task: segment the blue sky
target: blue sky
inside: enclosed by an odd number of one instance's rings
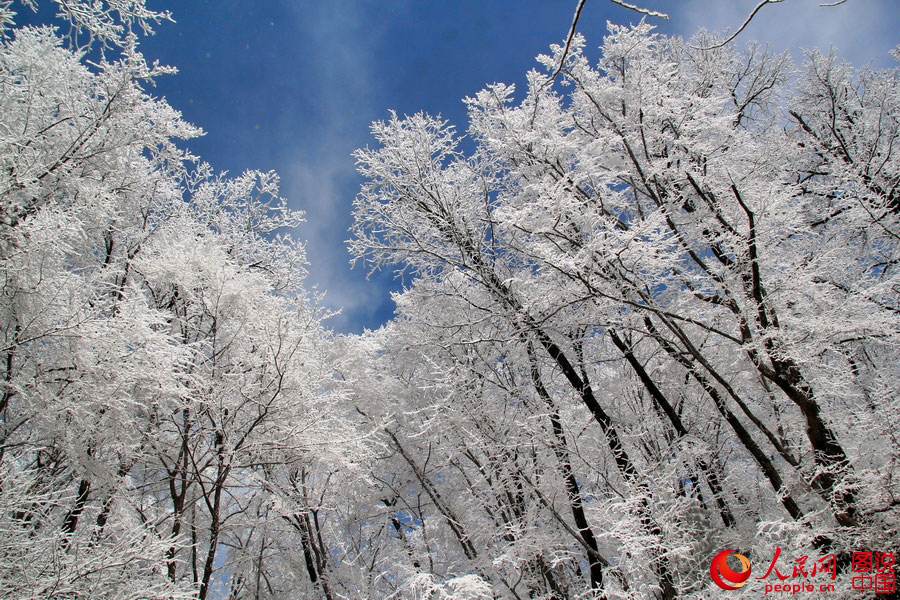
[[[351,151],[371,143],[369,123],[386,117],[389,109],[409,114],[422,110],[445,117],[464,131],[466,123],[462,97],[474,94],[486,84],[501,81],[522,86],[525,72],[536,65],[534,57],[566,36],[576,1],[531,0],[509,1],[437,0],[339,0],[320,2],[297,0],[252,0],[180,1],[146,0],[150,8],[171,10],[176,21],[158,26],[156,35],[141,41],[146,58],[178,67],[180,74],[161,79],[152,94],[166,97],[189,121],[202,127],[207,135],[189,143],[189,148],[218,169],[237,174],[246,169],[274,170],[280,173],[283,193],[293,207],[307,212],[307,221],[297,233],[308,242],[310,282],[326,293],[325,306],[344,310],[330,325],[341,333],[377,327],[391,317],[394,308],[388,292],[399,287],[391,272],[368,275],[362,265],[351,271],[345,245],[351,220],[351,203],[360,185]],[[840,7],[821,8],[816,0],[787,0],[764,8],[737,42],[761,39],[799,55],[799,48],[835,46],[839,54],[854,62],[883,67],[895,65],[887,52],[900,42],[900,3],[896,0],[850,0]],[[630,0],[635,3],[669,13],[670,20],[651,19],[664,33],[691,35],[700,25],[717,31],[738,26],[758,0]],[[579,25],[591,48],[600,44],[607,20],[619,23],[636,22],[640,16],[604,0],[587,0]]]

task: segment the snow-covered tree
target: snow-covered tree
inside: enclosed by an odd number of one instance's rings
[[[167,15],[148,11],[142,2],[70,2],[59,2],[63,16],[72,23],[72,37],[63,39],[52,28],[12,27],[6,2],[0,52],[0,319],[3,373],[0,401],[0,596],[5,598],[66,597],[209,597],[218,586],[241,590],[249,579],[282,569],[280,556],[248,563],[245,546],[283,519],[291,495],[278,484],[299,471],[335,470],[353,457],[359,444],[339,407],[329,362],[331,343],[321,324],[323,314],[303,288],[306,261],[303,245],[289,237],[302,215],[288,209],[273,174],[250,172],[234,178],[219,177],[176,144],[201,133],[165,102],[146,92],[147,83],[172,70],[148,65],[136,49],[132,29],[148,26]],[[104,59],[85,59],[98,44],[105,48]],[[291,576],[282,596],[301,585]]]
[[[376,267],[393,265],[412,274],[412,285],[397,297],[399,327],[415,327],[402,338],[428,351],[431,374],[480,410],[453,436],[458,452],[471,452],[481,425],[513,411],[546,420],[543,431],[528,434],[554,451],[534,457],[542,474],[557,473],[555,502],[537,485],[521,488],[526,502],[561,518],[576,545],[584,588],[609,597],[702,597],[711,591],[703,560],[715,548],[791,549],[798,555],[834,553],[843,566],[851,549],[896,546],[898,445],[894,426],[898,327],[897,232],[898,155],[895,145],[900,125],[897,71],[858,70],[813,52],[798,72],[788,58],[751,45],[744,53],[703,38],[692,43],[655,34],[645,23],[631,28],[611,26],[596,64],[587,59],[581,37],[541,58],[547,72],[532,71],[524,97],[516,102],[513,87],[497,83],[468,100],[473,151],[465,153],[451,124],[423,114],[373,124],[378,146],[356,152],[366,181],[355,205],[353,253]],[[418,442],[451,425],[464,400],[419,398],[422,423],[398,411],[392,439]],[[471,560],[446,575],[476,575],[490,582],[496,595],[522,593]],[[487,552],[496,566],[500,550],[467,532],[468,554]],[[493,433],[500,446],[517,447],[518,429]],[[453,489],[450,474],[433,479]],[[547,527],[543,551],[554,547]],[[551,79],[561,63],[561,81]]]

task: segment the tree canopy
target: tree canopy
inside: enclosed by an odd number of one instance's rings
[[[334,335],[305,280],[304,244],[292,236],[302,217],[281,198],[275,173],[221,174],[182,148],[182,141],[203,133],[147,88],[172,69],[147,63],[136,47],[136,34],[170,17],[137,1],[108,2],[57,1],[72,30],[15,26],[11,1],[0,4],[0,598],[609,598],[710,598],[721,592],[709,575],[712,557],[732,547],[750,555],[758,579],[766,557],[806,558],[835,576],[815,578],[851,595],[851,553],[897,548],[900,517],[900,445],[897,438],[900,324],[900,157],[900,71],[859,68],[811,51],[802,65],[755,44],[742,48],[702,33],[690,41],[658,34],[651,25],[613,26],[595,54],[577,33],[539,58],[525,90],[495,83],[469,98],[466,130],[428,114],[397,115],[371,125],[374,143],[354,155],[364,182],[356,199],[350,251],[370,269],[392,268],[406,275],[393,322],[363,335]]]

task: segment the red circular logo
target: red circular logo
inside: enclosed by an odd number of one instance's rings
[[[725,550],[717,555],[712,561],[710,568],[710,574],[713,581],[721,588],[725,590],[736,590],[743,586],[749,578],[751,574],[751,567],[749,559],[742,555],[735,553],[734,556],[741,562],[741,571],[737,572],[731,569],[728,565],[726,560],[729,554],[733,554],[734,550]]]

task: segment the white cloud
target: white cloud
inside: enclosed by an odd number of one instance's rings
[[[312,101],[311,112],[293,117],[302,121],[303,138],[294,140],[281,151],[285,161],[291,166],[283,174],[283,192],[294,208],[305,210],[307,222],[300,227],[299,236],[306,240],[310,274],[307,283],[326,293],[324,305],[329,310],[342,309],[343,313],[331,321],[331,326],[340,331],[359,330],[359,321],[373,315],[384,302],[389,301],[383,278],[380,282],[367,281],[361,268],[350,270],[345,240],[349,237],[351,204],[358,183],[351,151],[368,141],[368,126],[372,116],[383,113],[384,107],[373,105],[372,97],[377,96],[379,48],[384,29],[366,19],[367,7],[363,2],[350,1],[338,3],[288,3],[294,13],[298,42],[292,51],[304,53],[304,72],[289,75],[303,78],[309,87],[303,94]]]
[[[352,159],[348,156],[326,155],[315,161],[298,162],[290,174],[290,180],[284,192],[294,205],[301,206],[306,212],[306,223],[300,226],[299,236],[307,241],[307,253],[310,262],[308,284],[317,286],[319,292],[326,292],[324,306],[330,310],[343,309],[343,313],[335,318],[331,325],[339,330],[358,329],[353,318],[372,312],[369,307],[378,291],[364,279],[364,272],[359,269],[350,271],[348,262],[350,258],[344,242],[348,237],[349,208],[346,190],[342,190],[341,182],[352,172]]]

